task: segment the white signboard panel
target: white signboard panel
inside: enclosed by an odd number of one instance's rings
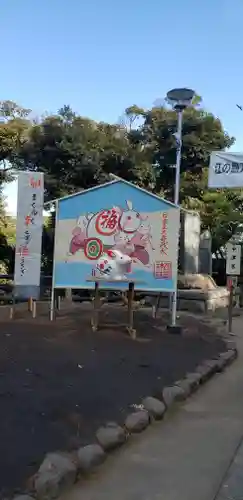
[[[17,221],[16,234],[15,272],[14,280],[15,285],[30,286],[39,286],[40,282],[41,251],[42,239],[43,217],[44,187],[44,174],[33,172],[21,172],[18,177]]]
[[[208,186],[210,188],[216,189],[217,188],[236,188],[243,187],[243,153],[230,153],[222,151],[218,151],[216,152],[212,152],[210,159],[209,171]]]
[[[233,243],[228,243],[226,247],[227,256],[226,259],[226,274],[229,275],[240,275],[241,261],[241,246]]]

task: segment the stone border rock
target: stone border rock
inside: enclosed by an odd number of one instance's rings
[[[174,404],[185,400],[203,384],[211,378],[214,374],[222,372],[226,367],[232,363],[237,356],[237,348],[234,342],[230,341],[226,341],[226,351],[221,353],[213,359],[206,360],[199,365],[193,373],[188,373],[184,379],[176,381],[171,387],[164,387],[160,395],[156,398],[149,396],[144,399],[138,410],[131,413],[126,417],[123,427],[113,422],[111,422],[99,428],[96,433],[96,443],[91,444],[80,448],[71,453],[57,452],[47,454],[37,473],[32,479],[33,488],[30,492],[20,495],[15,496],[13,500],[52,500],[57,498],[71,487],[78,479],[90,473],[98,466],[104,462],[108,453],[124,444],[132,435],[142,432],[154,421],[161,420],[165,414]]]

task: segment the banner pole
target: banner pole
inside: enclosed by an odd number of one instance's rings
[[[50,312],[50,321],[53,321],[54,317],[55,301],[55,259],[56,239],[56,231],[58,215],[58,200],[56,200],[55,203],[55,219],[54,238],[53,258],[52,275],[52,284],[51,293]]]

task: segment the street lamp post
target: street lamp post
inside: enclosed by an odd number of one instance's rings
[[[193,90],[185,88],[177,88],[170,90],[167,94],[167,100],[177,112],[177,132],[174,134],[177,142],[176,163],[175,181],[174,188],[174,202],[177,206],[179,203],[180,179],[181,160],[182,140],[182,135],[183,113],[184,109],[191,105],[195,93]],[[177,305],[177,284],[176,289],[172,296],[172,327],[176,327]]]

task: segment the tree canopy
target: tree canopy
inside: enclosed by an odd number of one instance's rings
[[[50,201],[64,195],[88,188],[108,180],[110,172],[120,176],[168,199],[172,200],[176,157],[176,140],[177,118],[176,113],[165,104],[146,109],[133,105],[126,109],[122,120],[117,124],[98,122],[82,116],[74,112],[69,105],[64,105],[55,115],[46,115],[33,121],[30,109],[25,109],[11,101],[1,101],[0,106],[0,161],[2,166],[0,183],[9,181],[12,169],[38,170],[45,173],[45,200]],[[224,129],[220,120],[201,107],[201,100],[197,97],[193,106],[184,111],[180,201],[185,208],[194,209],[200,212],[203,227],[211,229],[213,239],[213,247],[216,252],[226,242],[242,221],[243,196],[240,191],[207,191],[207,172],[211,150],[226,149],[233,145],[234,139]]]

